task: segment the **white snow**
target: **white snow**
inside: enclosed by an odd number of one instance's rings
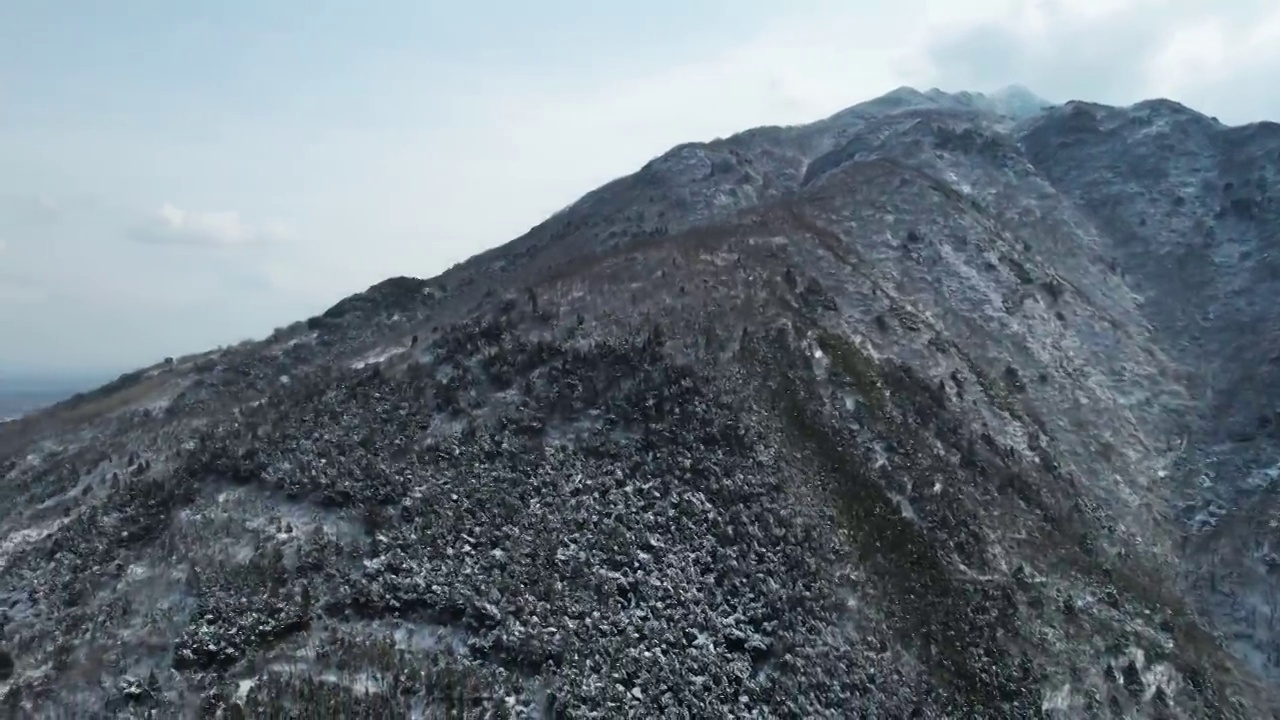
[[[256,679],[243,679],[238,682],[235,696],[236,702],[244,703],[247,699],[248,693],[256,683]]]
[[[1047,694],[1042,701],[1042,711],[1047,712],[1057,711],[1066,712],[1071,710],[1071,685],[1068,683],[1063,685],[1058,689]]]
[[[60,518],[40,525],[11,532],[0,541],[0,563],[4,562],[10,555],[22,547],[37,542],[45,537],[58,530],[68,519]]]
[[[373,364],[380,363],[397,354],[403,349],[403,345],[386,348],[381,348],[370,353],[352,362],[350,366],[353,369],[359,369]]]

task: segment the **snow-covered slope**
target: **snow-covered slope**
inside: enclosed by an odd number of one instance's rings
[[[0,430],[0,611],[5,615],[0,695],[14,713],[263,716],[303,707],[322,717],[416,717],[466,704],[520,717],[1270,717],[1276,711],[1268,515],[1276,456],[1273,349],[1276,131],[1270,124],[1231,129],[1166,100],[1116,108],[1077,102],[1051,107],[1021,87],[986,95],[902,89],[805,126],[755,129],[712,142],[685,144],[593,192],[515,240],[430,279],[392,278],[266,340],[150,368]]]

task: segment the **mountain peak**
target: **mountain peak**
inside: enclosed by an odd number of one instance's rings
[[[906,85],[900,86],[882,95],[836,113],[830,120],[842,120],[870,115],[925,109],[974,111],[1009,120],[1023,120],[1055,105],[1022,85],[1012,84],[988,94],[982,92],[963,90],[951,92],[934,87],[924,91]]]
[[[1179,102],[1166,98],[1153,98],[1134,103],[1127,108],[1131,113],[1152,116],[1162,116],[1172,118],[1180,118],[1194,121],[1217,122],[1204,114]]]
[[[211,716],[274,716],[321,703],[335,716],[414,717],[461,710],[447,687],[466,687],[473,714],[531,717],[689,716],[1095,717],[1108,706],[1127,717],[1277,717],[1274,693],[1280,630],[1238,608],[1265,607],[1280,589],[1270,523],[1279,513],[1280,321],[1270,300],[1280,293],[1275,125],[1240,132],[1186,119],[1162,100],[1138,109],[1049,103],[1017,84],[988,93],[900,87],[825,121],[679,145],[636,172],[602,186],[517,239],[432,278],[391,277],[263,340],[163,362],[0,428],[0,700],[10,716],[178,716],[199,704]],[[1237,714],[1212,712],[1223,697],[1242,704]]]

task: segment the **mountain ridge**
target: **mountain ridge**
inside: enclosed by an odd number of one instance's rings
[[[1271,486],[1280,398],[1256,377],[1279,349],[1247,340],[1278,322],[1265,303],[1276,273],[1274,167],[1280,143],[1266,124],[1237,131],[1161,101],[1116,108],[1073,102],[1010,118],[998,111],[1042,102],[1028,92],[953,95],[902,89],[807,125],[756,129],[706,143],[685,143],[594,191],[519,237],[429,279],[391,278],[265,340],[142,369],[99,390],[1,428],[0,600],[16,670],[0,681],[6,707],[119,714],[270,715],[305,706],[316,716],[418,717],[465,700],[520,716],[715,716],[1262,717],[1276,714],[1277,637],[1268,624]],[[120,608],[127,593],[148,620]],[[84,663],[113,647],[95,673]]]

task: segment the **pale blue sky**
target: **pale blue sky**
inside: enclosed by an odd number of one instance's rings
[[[1280,97],[1268,88],[1280,71],[1280,16],[1273,3],[1249,0],[1229,5],[1181,0],[1035,0],[866,0],[661,0],[643,3],[562,1],[477,3],[232,0],[211,2],[10,0],[0,4],[0,371],[121,369],[270,332],[392,274],[433,275],[461,259],[514,237],[600,183],[629,172],[674,144],[724,135],[756,125],[810,121],[903,84],[986,91],[1017,81],[1053,101],[1079,97],[1121,103],[1166,94],[1233,123],[1280,116]]]

